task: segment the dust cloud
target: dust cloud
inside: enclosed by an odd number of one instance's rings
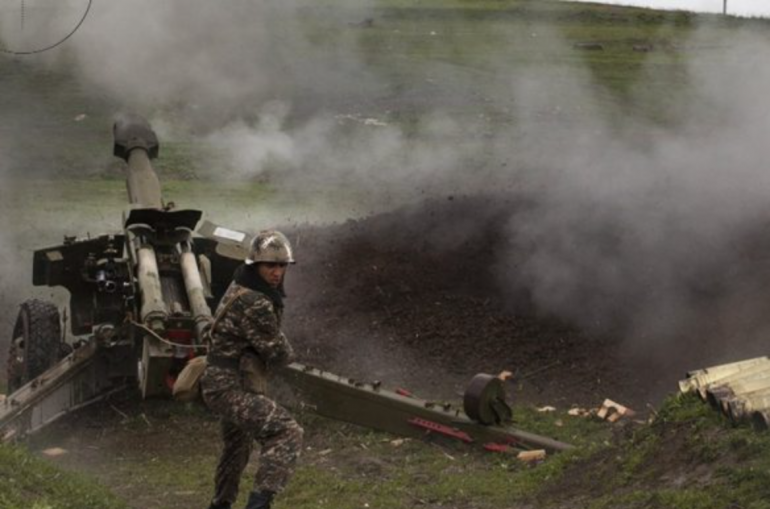
[[[226,161],[232,179],[267,178],[281,186],[338,186],[388,207],[451,193],[515,194],[532,205],[511,213],[505,232],[510,250],[499,250],[489,262],[499,271],[502,286],[525,285],[539,308],[590,329],[627,338],[631,352],[667,355],[683,349],[716,348],[715,356],[749,352],[770,328],[763,317],[765,292],[751,239],[761,238],[767,221],[770,174],[765,170],[770,146],[764,139],[770,128],[770,54],[767,41],[746,35],[703,51],[697,49],[710,28],[706,27],[688,44],[686,78],[691,92],[681,98],[671,128],[595,105],[608,93],[593,81],[589,69],[558,69],[537,63],[508,72],[505,62],[492,63],[498,68],[493,80],[453,83],[451,69],[426,63],[425,102],[442,87],[508,110],[511,124],[492,123],[484,114],[456,117],[448,107],[429,108],[406,129],[368,111],[369,103],[410,104],[414,90],[395,93],[370,69],[353,34],[325,46],[307,22],[345,26],[365,20],[371,13],[364,4],[327,8],[291,1],[218,3],[184,0],[99,3],[67,51],[44,57],[47,66],[71,65],[85,84],[127,109],[137,110],[171,130],[185,127],[207,141]],[[556,50],[570,47],[547,27],[531,27],[544,46]],[[635,94],[646,95],[644,74]],[[656,67],[645,69],[649,79],[655,79]],[[472,225],[456,235],[470,235]],[[716,345],[713,338],[731,338]]]
[[[768,252],[762,245],[770,217],[770,175],[767,171],[770,110],[765,91],[770,83],[770,48],[767,40],[744,36],[707,52],[692,52],[688,72],[689,93],[677,106],[677,121],[669,129],[632,119],[619,124],[596,114],[577,116],[576,121],[526,133],[515,156],[522,166],[533,169],[521,175],[536,203],[526,214],[511,218],[508,232],[515,241],[515,280],[525,280],[540,307],[591,329],[625,337],[633,354],[655,357],[683,356],[714,361],[760,353],[770,325],[766,319]],[[518,85],[524,103],[546,107],[564,91]],[[689,42],[695,49],[714,39],[706,27]],[[590,96],[591,82],[572,82],[570,86]]]

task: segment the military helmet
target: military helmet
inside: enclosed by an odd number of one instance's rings
[[[251,242],[248,258],[244,261],[247,265],[261,262],[272,263],[295,263],[293,256],[293,251],[290,243],[286,236],[277,230],[266,230],[259,233]]]

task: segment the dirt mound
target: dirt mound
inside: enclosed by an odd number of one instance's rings
[[[450,197],[434,200],[385,214],[325,228],[298,228],[292,235],[301,259],[290,274],[286,326],[304,362],[370,380],[377,379],[393,384],[406,384],[429,396],[456,397],[474,373],[510,370],[520,375],[511,387],[514,399],[538,404],[593,405],[608,396],[641,407],[673,389],[679,372],[663,379],[649,376],[651,367],[624,357],[616,337],[590,334],[536,306],[524,281],[516,279],[517,261],[508,229],[511,216],[530,206],[525,202],[503,197]],[[501,264],[500,252],[514,253]]]

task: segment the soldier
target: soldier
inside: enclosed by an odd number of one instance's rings
[[[288,264],[294,263],[292,249],[288,240],[281,232],[272,230],[261,232],[252,242],[249,257],[238,269],[218,308],[212,329],[206,371],[201,381],[202,394],[207,406],[221,418],[222,434],[224,445],[215,476],[215,494],[209,509],[230,509],[237,496],[240,477],[248,462],[254,440],[261,445],[259,466],[246,509],[269,509],[273,498],[288,483],[301,450],[303,430],[287,411],[269,398],[266,393],[268,374],[271,368],[284,366],[292,360],[293,352],[288,340],[280,330],[283,306],[283,283]]]

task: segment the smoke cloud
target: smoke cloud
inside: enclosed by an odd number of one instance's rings
[[[365,3],[355,2],[355,8],[338,5],[340,15],[328,9],[294,1],[266,2],[235,0],[222,4],[200,1],[173,0],[160,3],[149,0],[141,0],[128,3],[96,4],[88,21],[68,49],[82,77],[90,83],[130,107],[176,114],[206,130],[238,118],[251,119],[264,103],[273,100],[284,100],[300,106],[309,93],[316,104],[347,96],[346,101],[367,96],[375,85],[360,65],[352,44],[342,39],[330,48],[314,41],[314,26],[344,25],[365,15]]]
[[[763,91],[770,82],[770,73],[764,72],[770,60],[767,41],[746,36],[709,52],[693,51],[689,56],[688,80],[690,93],[677,105],[678,118],[673,127],[665,128],[633,121],[618,125],[597,115],[581,116],[576,123],[526,133],[516,158],[526,167],[536,169],[523,177],[536,197],[536,205],[523,216],[510,218],[510,233],[516,241],[516,280],[523,275],[541,307],[598,330],[626,336],[634,350],[666,355],[684,348],[689,354],[738,355],[762,350],[758,341],[769,331],[763,310],[767,295],[763,288],[764,267],[756,258],[768,255],[756,245],[767,230],[770,176],[766,170],[768,147],[764,140],[770,126],[770,109]],[[550,90],[524,88],[526,103],[545,105],[559,95]],[[701,32],[689,42],[694,49],[702,46],[707,32]],[[590,83],[572,83],[587,94]]]

